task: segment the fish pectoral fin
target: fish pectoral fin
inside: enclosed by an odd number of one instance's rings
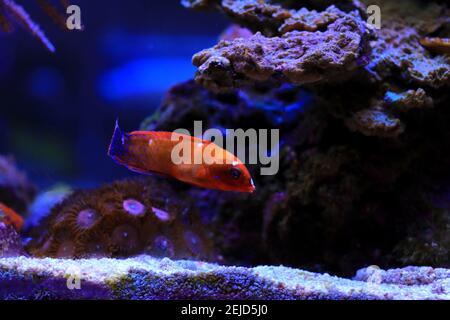
[[[197,165],[193,170],[193,175],[198,178],[205,177],[207,176],[207,167],[203,165]]]
[[[131,166],[127,166],[127,170],[128,168],[129,170],[140,174],[149,175],[154,175],[162,177],[166,177],[173,178],[173,176],[169,174],[156,171],[146,170],[141,169],[137,167]]]
[[[137,167],[128,165],[125,165],[128,170],[141,174],[145,174],[147,175],[151,173],[153,173],[148,171]]]

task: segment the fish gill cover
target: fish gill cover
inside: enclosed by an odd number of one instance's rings
[[[370,0],[301,1],[221,0],[182,0],[182,6],[195,10],[214,9],[226,15],[234,25],[221,35],[217,44],[194,54],[192,61],[197,69],[193,79],[179,84],[169,90],[158,109],[141,122],[141,130],[170,131],[180,128],[192,129],[194,120],[201,120],[206,128],[280,128],[280,171],[274,176],[257,175],[259,164],[249,167],[258,189],[252,194],[238,194],[198,188],[154,177],[138,180],[117,181],[96,189],[77,191],[51,209],[46,218],[24,235],[31,238],[25,248],[31,256],[82,258],[95,256],[108,257],[128,257],[144,253],[171,258],[192,258],[238,265],[283,264],[316,272],[329,272],[343,276],[353,275],[359,267],[377,265],[384,269],[413,265],[450,268],[450,150],[449,111],[450,61],[448,50],[450,33],[448,4],[444,1]],[[382,9],[381,29],[368,24],[368,5],[377,5]],[[146,275],[138,273],[123,282],[146,280]],[[25,215],[30,201],[26,198],[17,209]],[[0,194],[0,201],[13,207],[17,198],[2,199]],[[367,277],[366,270],[358,273],[356,280]],[[7,192],[17,187],[6,184]]]

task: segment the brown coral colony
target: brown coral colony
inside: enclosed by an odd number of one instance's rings
[[[192,218],[187,226],[179,216],[185,208],[173,206],[167,211],[156,207],[161,201],[153,198],[149,189],[149,182],[128,180],[114,183],[92,191],[82,191],[76,192],[55,208],[41,227],[48,232],[45,236],[30,243],[28,247],[31,253],[37,256],[44,256],[68,258],[77,258],[93,256],[117,257],[138,254],[143,252],[160,255],[165,252],[171,256],[183,258],[196,257],[208,260],[213,257],[209,238],[204,234],[203,229],[199,221],[195,219],[195,212],[191,212]]]

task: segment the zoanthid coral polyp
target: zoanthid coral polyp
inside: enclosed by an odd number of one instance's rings
[[[124,257],[143,253],[174,258],[196,258],[206,260],[214,260],[213,246],[206,232],[207,228],[203,225],[191,206],[177,199],[173,199],[168,187],[166,195],[155,183],[148,179],[138,179],[115,182],[90,191],[77,191],[53,208],[51,214],[38,228],[44,231],[42,236],[31,241],[27,248],[32,255],[40,257],[71,258],[100,257]]]

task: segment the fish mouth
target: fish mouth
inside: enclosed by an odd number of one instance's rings
[[[254,192],[256,188],[254,187],[256,186],[252,185],[247,187],[243,190],[245,192],[252,193]]]
[[[252,178],[250,178],[250,186],[249,186],[246,188],[250,191],[246,191],[251,193],[254,192],[256,188]]]

